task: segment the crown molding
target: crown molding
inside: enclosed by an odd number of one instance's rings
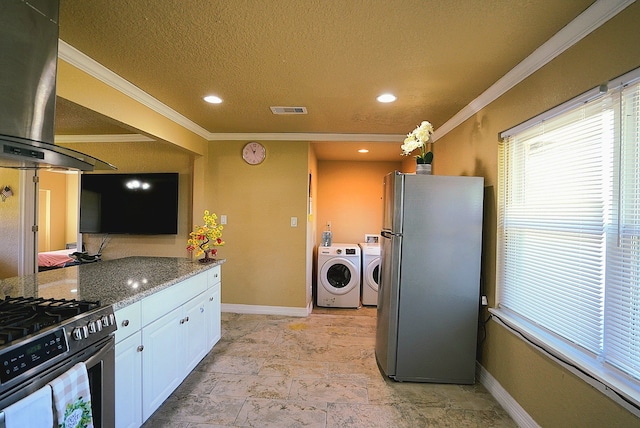
[[[485,91],[436,130],[432,136],[433,141],[436,141],[458,126],[525,79],[602,25],[634,2],[636,0],[598,0],[521,62]]]
[[[314,141],[333,142],[337,141],[344,142],[399,142],[404,141],[405,135],[389,134],[352,134],[330,133],[209,133],[208,141],[224,141],[247,140],[278,141]]]
[[[98,135],[55,135],[55,143],[83,143],[126,142],[146,142],[157,141],[149,137],[139,134],[100,134]]]
[[[317,133],[209,133],[206,139],[209,141],[249,141],[253,140],[264,141],[298,141],[321,142],[358,142],[381,143],[393,143],[402,142],[406,136],[393,134],[343,134],[333,133],[329,134]],[[93,135],[55,135],[55,142],[71,144],[76,143],[93,143],[142,142],[157,141],[152,138],[139,134],[97,134]]]
[[[58,57],[122,93],[131,98],[198,135],[206,139],[209,132],[131,83],[59,38],[58,49]]]

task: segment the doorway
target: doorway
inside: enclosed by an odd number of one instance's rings
[[[69,245],[77,243],[78,231],[79,197],[79,173],[75,171],[53,171],[41,170],[39,174],[38,229],[38,252],[60,250],[66,249]]]

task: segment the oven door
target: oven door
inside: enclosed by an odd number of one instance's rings
[[[89,380],[94,428],[112,428],[115,424],[115,340],[113,334],[100,341],[80,351],[43,372],[38,374],[15,388],[11,393],[0,400],[0,409],[3,409],[35,392],[73,367],[77,363],[82,362],[86,364]],[[0,428],[5,428],[5,417],[4,412],[0,411]]]

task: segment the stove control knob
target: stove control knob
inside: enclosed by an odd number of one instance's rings
[[[87,338],[89,333],[87,326],[81,326],[83,327],[78,327],[74,328],[72,332],[72,336],[74,340],[81,340]]]
[[[101,317],[101,319],[102,325],[106,327],[107,326],[111,325],[109,318],[107,315],[105,315]]]
[[[90,321],[87,326],[88,330],[89,333],[92,334],[97,332],[98,330],[96,321]]]
[[[115,316],[115,314],[111,313],[109,315],[109,325],[115,325],[116,321]]]
[[[336,254],[342,254],[342,249],[337,249],[336,252]]]

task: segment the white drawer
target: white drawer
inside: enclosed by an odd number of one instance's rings
[[[221,282],[221,266],[219,265],[207,271],[209,288],[210,287],[216,284]]]
[[[175,309],[206,290],[207,288],[207,280],[206,271],[152,295],[142,300],[142,326],[145,326]]]
[[[135,302],[135,303],[115,311],[117,329],[115,335],[116,343],[128,337],[132,334],[140,330],[142,325],[141,322],[141,302]]]

